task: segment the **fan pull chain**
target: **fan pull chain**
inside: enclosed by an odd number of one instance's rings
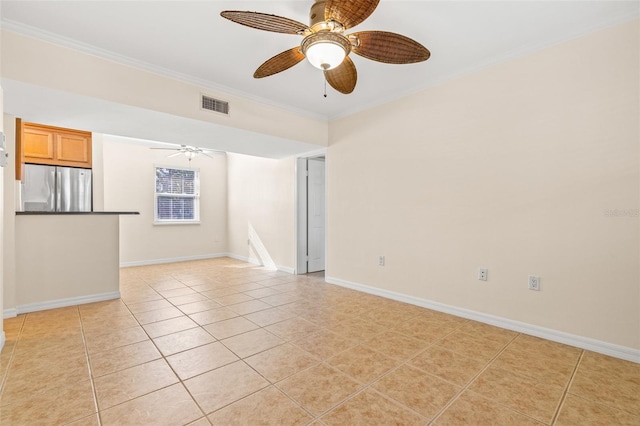
[[[324,96],[326,99],[327,95],[327,89],[326,91],[327,82],[325,78],[324,83]]]

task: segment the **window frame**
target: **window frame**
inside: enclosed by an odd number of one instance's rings
[[[200,224],[200,169],[196,168],[171,165],[154,164],[153,170],[154,174],[153,180],[154,184],[154,204],[153,225],[195,225]],[[194,194],[174,194],[158,192],[157,189],[157,169],[165,169],[185,171],[194,172]],[[193,208],[194,212],[194,219],[162,219],[158,218],[158,200],[163,197],[194,199],[194,204]]]

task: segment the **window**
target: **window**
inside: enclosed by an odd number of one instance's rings
[[[199,219],[199,171],[192,169],[184,169],[161,167],[155,167],[155,210],[154,219],[156,223],[197,223]]]

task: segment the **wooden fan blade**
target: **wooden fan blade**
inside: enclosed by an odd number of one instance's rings
[[[300,47],[295,47],[291,49],[284,51],[264,62],[254,73],[254,78],[263,78],[283,71],[292,67],[304,59],[306,57],[300,51]]]
[[[335,68],[330,70],[324,71],[324,74],[327,82],[336,90],[344,94],[350,94],[355,88],[357,80],[357,71],[354,64],[351,59],[347,56],[342,63],[342,64]]]
[[[291,19],[274,15],[257,12],[243,11],[222,11],[221,16],[236,23],[257,29],[273,32],[289,34],[300,34],[309,28],[307,25]]]
[[[379,4],[379,0],[352,0],[348,1],[340,0],[327,0],[325,7],[325,20],[333,19],[339,22],[347,29],[358,25],[370,16]]]
[[[429,59],[430,54],[429,50],[419,43],[408,37],[394,33],[382,31],[364,31],[351,34],[347,37],[351,38],[355,36],[359,40],[359,44],[355,47],[351,47],[353,52],[368,59],[380,62],[394,64],[404,64],[420,62]]]

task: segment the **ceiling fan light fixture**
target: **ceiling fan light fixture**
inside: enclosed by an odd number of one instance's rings
[[[311,64],[315,67],[322,70],[329,70],[335,68],[341,64],[344,59],[350,52],[351,44],[347,38],[341,34],[324,31],[308,35],[302,42],[301,47],[303,53]]]
[[[314,67],[323,70],[326,83],[341,93],[346,94],[352,93],[357,83],[357,70],[349,55],[352,51],[359,56],[378,62],[392,64],[406,64],[426,61],[430,56],[430,51],[416,41],[403,35],[385,31],[361,31],[345,35],[345,31],[359,25],[369,17],[377,7],[381,0],[315,0],[309,12],[309,25],[285,17],[258,12],[244,11],[222,11],[221,16],[233,22],[256,29],[278,33],[299,35],[304,37],[300,46],[286,50],[272,57],[260,65],[253,74],[254,78],[261,78],[273,75],[286,70],[307,59]]]

